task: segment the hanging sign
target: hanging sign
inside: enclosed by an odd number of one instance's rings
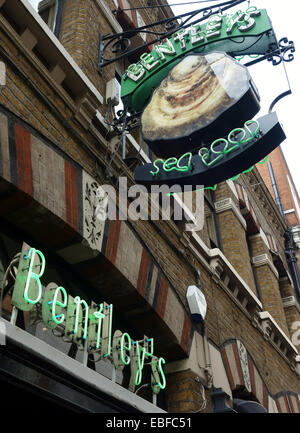
[[[140,112],[144,107],[153,91],[177,63],[181,61],[183,57],[192,52],[204,54],[214,51],[219,51],[229,53],[234,56],[249,54],[265,54],[269,49],[271,44],[277,44],[271,22],[265,9],[259,9],[251,7],[244,11],[239,11],[232,15],[222,14],[213,15],[203,24],[196,24],[186,29],[180,29],[164,42],[156,46],[152,53],[143,53],[138,63],[130,65],[122,78],[121,95],[123,102],[128,104],[128,110]]]
[[[275,112],[257,119],[246,121],[242,127],[233,129],[226,137],[222,137],[217,139],[209,145],[200,148],[197,154],[187,152],[178,157],[171,157],[165,160],[159,158],[150,164],[145,164],[135,169],[135,181],[139,184],[143,184],[149,189],[154,185],[190,185],[195,188],[200,185],[209,186],[226,180],[249,168],[249,166],[259,162],[278,146],[279,146],[286,137]]]
[[[104,303],[97,304],[93,302],[89,305],[86,301],[78,296],[74,298],[68,294],[65,288],[54,283],[50,283],[44,288],[41,281],[46,265],[45,258],[41,251],[31,248],[24,243],[21,252],[15,284],[12,296],[12,305],[23,311],[30,311],[35,305],[40,305],[44,324],[49,329],[55,330],[65,341],[75,343],[79,349],[84,350],[103,360],[109,359],[117,370],[123,370],[125,366],[130,366],[131,376],[129,389],[134,392],[135,388],[142,383],[143,371],[146,364],[151,365],[151,384],[153,393],[158,394],[160,390],[166,388],[166,380],[163,369],[165,362],[164,358],[155,356],[154,351],[154,339],[146,336],[141,340],[133,340],[128,333],[124,333],[118,330],[113,332],[113,305]]]
[[[184,152],[196,149],[202,145],[218,138],[221,130],[224,135],[229,133],[236,125],[242,124],[248,119],[252,118],[260,110],[259,97],[250,75],[246,67],[240,64],[225,53],[214,52],[206,55],[188,55],[170,71],[168,75],[154,92],[141,117],[141,128],[143,139],[157,156],[166,157],[179,155]]]

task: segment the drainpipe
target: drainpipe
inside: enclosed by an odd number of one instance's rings
[[[213,386],[213,376],[211,360],[209,345],[205,327],[205,325],[203,322],[203,345],[205,361],[205,371],[207,382],[206,388],[211,389]]]
[[[293,243],[293,237],[291,229],[289,226],[284,234],[285,242],[285,253],[288,264],[290,268],[292,278],[294,285],[296,296],[299,303],[300,303],[300,280],[299,273],[297,265],[297,260]]]
[[[291,227],[287,227],[287,228],[284,234],[285,244],[285,253],[288,265],[290,269],[291,274],[294,286],[295,292],[298,302],[300,302],[300,280],[299,273],[297,265],[297,261],[295,252]],[[276,202],[281,213],[286,223],[287,221],[283,209],[275,177],[271,162],[268,162],[268,168],[270,175],[271,180]]]
[[[281,201],[280,196],[277,185],[274,173],[271,162],[269,162],[267,163],[270,176],[275,197],[275,200],[282,216],[283,216],[284,220],[286,221],[285,215],[283,209]]]
[[[59,34],[60,34],[62,18],[63,8],[63,4],[64,0],[56,0],[55,18],[54,19],[53,32],[55,36],[59,39]]]

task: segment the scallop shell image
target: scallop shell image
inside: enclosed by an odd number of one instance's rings
[[[157,156],[166,157],[177,155],[198,148],[212,140],[222,137],[232,129],[243,126],[244,122],[251,119],[260,109],[257,92],[254,87],[247,69],[225,53],[211,53],[204,55],[191,54],[187,56],[170,71],[168,75],[154,92],[150,101],[144,110],[141,120],[143,138]]]

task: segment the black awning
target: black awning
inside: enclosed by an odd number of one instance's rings
[[[266,409],[260,404],[256,402],[238,399],[234,399],[233,402],[233,409],[239,413],[268,413]]]

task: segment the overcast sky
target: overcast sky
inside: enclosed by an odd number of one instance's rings
[[[300,135],[298,129],[298,125],[300,128],[299,104],[300,87],[299,80],[300,66],[299,51],[294,52],[295,58],[291,63],[285,63],[291,88],[293,93],[277,103],[274,108],[283,127],[286,134],[287,138],[281,145],[295,183],[298,193],[300,190]],[[284,2],[277,0],[257,0],[249,4],[266,9],[271,20],[278,40],[284,37],[294,41],[296,50],[300,47],[299,20],[299,14],[300,9],[299,0],[287,0]],[[289,85],[285,74],[283,65],[273,66],[271,62],[263,61],[262,63],[250,67],[249,71],[259,91],[261,98],[261,110],[257,117],[267,114],[269,106],[277,95],[289,89]],[[172,9],[177,15],[203,6],[200,2],[199,4],[177,6]],[[184,3],[194,0],[169,0],[169,4]],[[239,5],[239,9],[247,9],[248,2],[246,1]],[[36,8],[40,0],[29,0],[32,5]],[[139,6],[140,0],[132,0],[132,4]],[[205,6],[211,3],[204,3]],[[212,5],[217,2],[211,2]]]

